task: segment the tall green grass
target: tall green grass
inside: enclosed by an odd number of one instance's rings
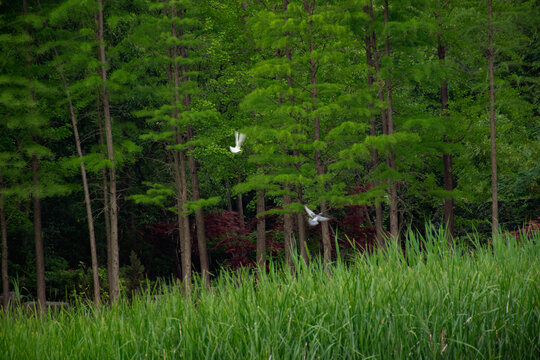
[[[449,247],[441,233],[432,232],[425,238],[411,232],[406,239],[407,256],[399,249],[390,246],[387,250],[332,264],[329,276],[316,260],[309,268],[297,259],[295,274],[272,263],[268,273],[256,273],[252,271],[224,272],[213,282],[210,290],[196,280],[190,298],[183,297],[180,286],[163,286],[158,297],[149,291],[132,299],[98,309],[82,305],[38,318],[25,314],[19,309],[12,309],[10,314],[0,316],[0,358],[5,359],[137,359],[142,358],[229,359],[489,359],[540,359],[540,236],[521,242],[497,240],[491,248]]]

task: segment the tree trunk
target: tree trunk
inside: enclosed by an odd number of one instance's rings
[[[244,220],[243,203],[243,197],[241,193],[238,193],[237,195],[236,202],[237,212],[238,212],[241,223],[242,228],[246,227],[245,226]],[[238,175],[237,181],[237,185],[241,183],[241,177],[242,176]]]
[[[102,0],[98,0],[98,17],[99,61],[101,62],[100,69],[102,83],[103,111],[105,122],[105,129],[108,158],[111,167],[109,171],[110,178],[109,182],[110,208],[111,244],[110,250],[111,256],[111,273],[109,286],[110,290],[110,298],[113,303],[118,300],[119,292],[119,259],[118,236],[118,213],[116,183],[116,175],[113,138],[112,135],[112,123],[110,115],[110,109],[107,85],[107,78],[106,61],[104,39],[103,6]]]
[[[314,46],[312,32],[313,22],[311,19],[308,24],[310,33],[309,45],[310,59],[310,71],[312,90],[312,105],[313,111],[316,109],[318,96],[317,91],[317,65],[315,60],[312,55],[314,51]],[[323,262],[325,266],[331,261],[331,246],[328,222],[325,221],[321,222],[323,249]],[[317,149],[315,152],[315,167],[320,180],[325,172],[321,151]],[[319,116],[314,116],[314,141],[320,141],[320,127]],[[306,12],[312,17],[314,9],[314,2],[310,1],[309,3],[305,2]],[[322,201],[320,207],[323,214],[327,214],[327,206],[326,201]]]
[[[284,223],[283,227],[284,231],[284,238],[285,258],[287,263],[290,267],[292,272],[294,269],[294,264],[291,251],[296,248],[295,247],[293,235],[293,222],[294,218],[292,213],[284,213]],[[292,200],[291,195],[287,193],[290,191],[290,186],[286,185],[285,188],[286,193],[283,197],[283,207],[285,208],[292,204]]]
[[[454,199],[451,197],[445,197],[443,204],[444,214],[444,224],[449,243],[450,242],[454,232]],[[444,153],[443,158],[444,173],[443,177],[444,183],[444,190],[450,193],[453,189],[452,168],[452,154]],[[444,121],[449,122],[449,110],[448,103],[449,99],[448,90],[448,83],[446,79],[442,81],[440,88],[441,100],[441,109]],[[439,30],[437,34],[438,47],[437,45],[438,53],[438,60],[444,63],[446,55],[446,47],[442,42],[441,35],[442,29],[442,25],[439,21]],[[445,134],[442,140],[446,143],[448,142],[447,135]],[[436,15],[437,21],[438,19],[438,15]]]
[[[392,180],[390,190],[389,188],[390,200],[390,231],[393,238],[399,243],[399,234],[398,211],[397,200],[398,202],[397,191],[397,186],[396,182]],[[388,136],[394,133],[393,124],[392,92],[392,85],[391,78],[389,75],[386,80],[387,108],[387,120]],[[395,159],[395,154],[392,150],[390,154],[387,158],[387,163],[392,170],[396,170]],[[385,41],[385,54],[388,58],[390,55],[389,36],[387,34]],[[385,0],[384,7],[385,27],[388,23],[388,0]]]
[[[378,92],[379,102],[384,103],[385,102],[384,93],[384,85],[381,78],[381,74],[379,54],[377,46],[376,36],[374,30],[371,33],[371,44],[373,60],[373,64],[375,68],[375,72],[377,76]],[[379,206],[380,216],[377,216],[376,223],[377,234],[377,238],[379,246],[384,246],[384,232],[382,220],[382,203],[378,203]],[[381,108],[381,116],[382,130],[384,135],[388,135],[388,126],[386,110],[387,109]],[[374,21],[373,4],[371,0],[369,7],[369,14],[370,18],[371,26],[374,26]],[[376,211],[377,213],[377,206]]]
[[[6,311],[9,303],[9,296],[10,298],[9,289],[8,262],[8,253],[7,230],[7,225],[5,213],[5,198],[3,192],[3,180],[1,172],[0,175],[0,225],[2,244],[2,292],[3,298],[2,305],[4,311]]]
[[[190,294],[191,284],[191,238],[189,228],[189,220],[188,215],[185,214],[183,207],[187,200],[186,178],[185,173],[186,169],[184,152],[175,150],[173,153],[174,158],[175,180],[177,191],[177,204],[180,244],[181,258],[182,278],[183,288],[186,295]],[[176,145],[182,144],[181,135],[177,132],[176,137]]]
[[[202,275],[207,287],[210,287],[209,264],[206,240],[204,219],[203,210],[199,209],[195,211],[195,216],[197,235],[197,239]],[[190,174],[192,187],[192,200],[196,201],[200,200],[200,191],[199,180],[197,170],[198,169],[196,161],[191,153],[188,157],[188,162],[190,170]],[[190,141],[192,137],[192,128],[188,126],[188,141]],[[188,146],[188,151],[190,152],[194,149]]]
[[[294,227],[294,215],[291,213],[285,213],[283,218],[284,222],[284,236],[285,258],[292,271],[294,270],[294,264],[291,251],[296,248],[293,235]],[[290,193],[291,189],[291,184],[284,184],[283,186],[285,193],[283,197],[283,208],[286,208],[292,204],[292,198]],[[292,60],[291,48],[286,44],[285,49],[285,56],[290,63]],[[282,5],[282,9],[283,13],[286,13],[289,4],[289,0],[283,0]],[[291,76],[287,75],[287,82],[289,89],[292,85]],[[292,95],[288,98],[292,106],[294,102],[294,98]],[[283,103],[285,101],[281,95],[279,98],[279,103]],[[285,17],[285,22],[287,22],[289,18]],[[289,36],[289,33],[285,33],[284,36]]]
[[[379,201],[375,201],[374,207],[375,207],[376,240],[377,245],[381,248],[384,244],[383,230],[382,221],[382,203]],[[368,68],[370,69],[374,69],[373,48],[372,40],[374,40],[374,32],[366,33],[365,40],[366,56]],[[372,161],[372,171],[376,170],[379,165],[378,152],[374,147],[371,151]],[[377,136],[376,125],[376,118],[372,112],[370,119],[370,136],[374,137]],[[373,88],[374,80],[373,74],[370,70],[368,77],[368,84],[369,88]],[[370,8],[366,7],[365,11],[370,15],[372,12]],[[369,106],[372,111],[375,106],[371,102]],[[373,185],[377,185],[375,182]],[[381,95],[383,94],[379,91]]]
[[[302,257],[307,265],[309,265],[309,259],[307,251],[307,240],[305,224],[304,212],[302,211],[296,214],[297,221],[298,236],[300,251]],[[297,183],[296,187],[297,197],[299,202],[303,203],[302,185]],[[296,158],[299,154],[299,150],[294,150],[293,153]],[[300,168],[300,164],[294,164],[298,171]]]
[[[227,178],[225,186],[226,184],[227,202],[227,207],[228,211],[233,211],[231,199],[231,188],[229,180]]]
[[[209,265],[207,247],[206,243],[204,218],[202,209],[195,210],[195,217],[197,233],[197,239],[202,275],[206,282],[206,286],[210,287],[209,269]],[[199,180],[197,170],[197,165],[193,155],[189,154],[188,159],[192,188],[192,197],[194,202],[200,200],[200,193]],[[185,82],[189,81],[187,64],[183,64],[182,67],[182,81]],[[187,109],[191,104],[191,98],[189,94],[185,94],[183,101],[184,105]],[[187,140],[190,141],[193,136],[192,126],[188,125],[187,130]],[[183,58],[187,58],[187,51],[185,46],[180,46],[180,54]],[[185,204],[187,201],[187,184],[184,180],[184,189],[186,192]],[[183,30],[179,30],[179,37],[182,38],[183,34]],[[194,148],[190,146],[187,151],[191,152]],[[182,13],[180,9],[179,13],[180,17]],[[188,219],[187,214],[185,219]]]
[[[110,218],[109,203],[110,205],[108,183],[107,177],[108,177],[106,168],[103,166],[102,171],[103,202],[103,209],[105,228],[106,235],[107,253],[107,269],[108,279],[109,285],[111,281],[112,271],[111,237],[111,227]],[[101,100],[98,94],[97,103],[97,120],[99,135],[99,142],[102,149],[105,145],[104,140],[104,135],[101,114]]]
[[[257,226],[256,252],[257,264],[260,270],[264,270],[266,266],[266,224],[264,216],[260,216],[265,210],[265,197],[264,190],[257,190],[256,198]]]
[[[306,246],[307,246],[307,239],[306,234],[305,221],[304,217],[302,213],[296,213],[297,226],[298,230],[298,236],[300,251],[300,253],[304,261],[308,266],[309,264],[309,259]]]
[[[33,183],[34,191],[32,195],[33,205],[33,218],[34,236],[36,256],[36,264],[37,296],[41,311],[46,307],[46,291],[45,276],[44,255],[42,233],[42,222],[40,198],[40,194],[39,161],[36,155],[31,155],[31,162],[33,178]],[[26,62],[29,69],[31,68],[32,62],[30,52],[30,47],[28,50]],[[24,15],[27,16],[28,14],[27,4],[26,0],[22,0],[23,10]],[[31,99],[34,100],[34,93],[32,88],[30,88]],[[29,35],[30,33],[29,25],[26,30]]]
[[[98,266],[96,246],[94,224],[89,190],[85,165],[78,131],[77,122],[70,93],[61,65],[59,65],[58,68],[66,96],[67,97],[69,110],[72,123],[78,157],[82,160],[80,165],[85,201],[89,233],[92,266],[94,294],[94,304],[99,307],[100,301],[100,291]],[[55,56],[59,57],[56,48],[54,48]]]
[[[299,242],[300,252],[302,257],[307,265],[309,265],[309,258],[307,250],[307,240],[305,222],[304,215],[302,211],[297,214],[297,222]],[[296,189],[299,202],[303,204],[302,186],[298,183]],[[295,156],[299,155],[298,154],[298,150],[295,150]]]
[[[33,155],[31,159],[32,163],[33,183],[35,189],[33,196],[33,205],[34,217],[33,221],[36,257],[37,294],[39,304],[42,310],[45,309],[46,303],[45,276],[44,253],[42,234],[42,220],[41,211],[40,196],[38,193],[40,188],[39,167],[39,163],[36,155]]]
[[[489,24],[488,23],[489,31],[489,48],[488,52],[489,72],[489,98],[490,120],[491,155],[491,172],[492,194],[492,237],[497,236],[499,230],[498,209],[497,163],[496,150],[496,139],[495,116],[495,98],[494,75],[494,46],[493,41],[494,31],[493,27],[492,0],[488,0]]]
[[[172,151],[174,156],[175,177],[177,192],[177,203],[179,230],[181,254],[183,288],[186,295],[189,295],[191,287],[191,240],[189,222],[189,217],[184,211],[183,207],[187,200],[186,164],[185,163],[185,152],[177,149]],[[179,50],[177,44],[173,48],[173,74],[175,94],[175,108],[173,116],[179,120],[179,114],[178,105],[180,101],[179,86],[180,77],[177,59]],[[182,30],[177,34],[176,24],[173,18],[182,16],[182,10],[176,10],[172,4],[171,11],[173,21],[172,26],[172,33],[173,37],[182,39]],[[175,145],[179,145],[183,144],[182,135],[179,130],[175,125],[174,129],[175,133]],[[183,46],[180,49],[180,55],[183,56]],[[183,98],[184,104],[187,99]]]

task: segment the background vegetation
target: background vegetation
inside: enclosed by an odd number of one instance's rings
[[[489,243],[494,231],[512,231],[540,217],[538,20],[540,15],[536,1],[271,1],[24,0],[0,2],[0,207],[4,296],[16,285],[26,300],[73,300],[116,301],[122,289],[129,295],[149,280],[179,278],[188,292],[193,270],[207,281],[224,267],[267,266],[267,257],[283,258],[292,270],[300,266],[291,254],[297,251],[304,260],[327,264],[340,255],[375,249],[386,235],[402,246],[407,229],[423,229],[426,221],[448,228],[448,240],[463,245],[469,232],[477,229],[480,243]],[[140,309],[127,316],[127,302],[102,313],[62,313],[70,327],[52,321],[42,325],[31,320],[10,335],[2,331],[3,348],[13,352],[44,348],[58,352],[82,333],[108,342],[94,351],[162,354],[181,353],[194,358],[204,357],[214,343],[217,356],[237,347],[260,354],[288,353],[337,354],[353,344],[363,356],[381,351],[368,346],[384,346],[401,358],[415,351],[457,352],[505,354],[509,345],[525,354],[539,354],[531,303],[539,301],[531,284],[538,284],[537,244],[528,250],[515,250],[511,269],[502,254],[456,255],[432,264],[430,257],[409,269],[402,261],[358,260],[349,268],[338,266],[330,283],[315,265],[304,277],[282,281],[274,270],[252,291],[249,283],[228,290],[233,275],[218,277],[219,289],[207,294],[199,314],[190,310],[197,301],[182,303],[171,295],[155,303],[142,296],[132,307]],[[259,326],[274,329],[275,338],[245,343],[235,342],[239,333],[260,331]],[[332,219],[316,227],[306,227],[303,203]],[[307,350],[301,342],[285,350],[284,328],[299,339],[327,339]],[[110,334],[131,321],[135,324],[132,342],[126,343]],[[248,134],[241,154],[231,154],[235,130]],[[222,317],[244,318],[250,328],[225,327]],[[380,328],[368,327],[356,313],[381,318]],[[500,347],[492,345],[511,336],[522,340]],[[407,334],[401,348],[392,339],[396,332]],[[271,307],[259,311],[255,304],[262,299]],[[34,331],[56,337],[49,344]],[[390,296],[388,284],[395,284],[398,296]],[[426,289],[434,298],[417,298]],[[303,311],[312,325],[301,324]],[[200,323],[208,310],[211,323]],[[127,323],[115,323],[116,317],[127,317]],[[179,333],[159,330],[170,325]],[[192,292],[203,292],[197,281]],[[188,336],[177,342],[180,330]],[[155,312],[158,323],[148,320]],[[210,347],[193,348],[196,342]]]

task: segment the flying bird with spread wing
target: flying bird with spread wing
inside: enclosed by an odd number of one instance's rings
[[[305,205],[304,206],[304,207],[309,217],[308,221],[309,225],[314,226],[318,225],[319,223],[320,222],[329,220],[330,219],[322,216],[322,212],[318,214],[316,214]]]
[[[235,140],[236,142],[235,147],[230,146],[230,150],[232,153],[236,153],[241,152],[241,146],[245,140],[246,139],[246,135],[242,133],[236,131],[234,132],[235,136]]]

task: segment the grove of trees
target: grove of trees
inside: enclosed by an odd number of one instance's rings
[[[0,3],[0,215],[2,242],[2,278],[4,307],[14,284],[44,307],[47,300],[85,296],[97,303],[117,300],[121,291],[143,286],[142,278],[176,277],[188,292],[194,271],[208,284],[221,267],[256,266],[264,268],[270,257],[281,258],[292,267],[297,253],[306,263],[319,254],[326,265],[339,253],[336,248],[369,250],[388,241],[399,242],[407,228],[422,229],[428,222],[445,228],[448,240],[466,241],[468,232],[478,231],[486,241],[502,231],[514,230],[540,216],[539,26],[540,8],[537,1],[467,0],[351,0],[345,1],[241,0],[5,0]],[[304,205],[331,219],[314,227],[307,225]],[[235,130],[247,135],[240,153],[231,153]]]

